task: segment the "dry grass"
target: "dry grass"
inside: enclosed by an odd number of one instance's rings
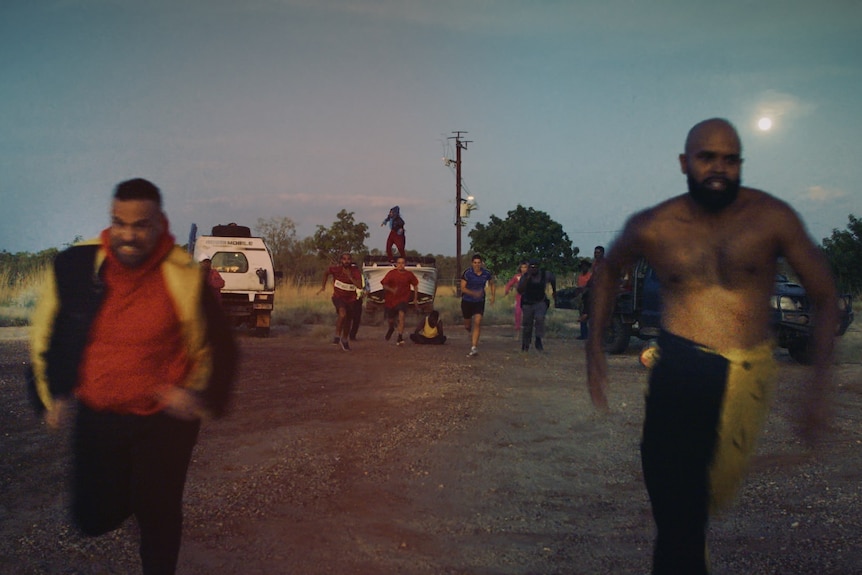
[[[19,277],[8,269],[0,268],[0,327],[28,325],[31,312],[34,306],[43,285],[47,271],[47,266],[36,272]]]
[[[273,317],[273,324],[286,326],[321,325],[328,329],[334,314],[331,298],[331,284],[323,293],[319,293],[319,284],[300,284],[293,282],[283,282],[277,287]],[[7,269],[0,269],[0,327],[29,325],[29,318],[45,279],[47,267],[23,277],[12,277]],[[483,320],[486,325],[507,325],[513,322],[514,297],[512,293],[505,295],[499,285],[495,305],[487,303]],[[452,286],[438,286],[435,307],[449,326],[461,323],[460,299]],[[557,310],[552,307],[547,317],[546,328],[549,334],[560,336],[572,335],[577,328],[577,312],[570,310]],[[862,325],[856,321],[838,343],[836,355],[840,361],[849,352],[845,350],[862,348]],[[853,303],[857,318],[862,310],[862,299]]]

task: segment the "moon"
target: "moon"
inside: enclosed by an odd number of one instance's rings
[[[773,122],[771,118],[764,116],[759,119],[757,123],[758,128],[762,131],[768,131],[772,128]]]

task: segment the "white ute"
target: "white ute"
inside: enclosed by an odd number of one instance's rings
[[[245,324],[255,330],[256,335],[263,337],[269,336],[274,300],[276,275],[271,254],[263,239],[259,237],[252,237],[249,227],[233,224],[213,226],[211,235],[196,237],[197,225],[192,224],[188,248],[197,262],[206,255],[210,258],[213,269],[218,270],[226,284],[221,290],[222,305],[227,315],[234,319],[237,325]]]

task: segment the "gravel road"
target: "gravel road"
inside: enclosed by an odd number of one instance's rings
[[[477,358],[467,358],[468,336],[460,329],[444,347],[396,345],[383,341],[383,328],[365,327],[349,354],[328,343],[330,330],[315,325],[300,333],[278,327],[268,340],[241,336],[243,362],[234,407],[227,419],[205,423],[191,466],[185,500],[185,526],[179,573],[187,575],[253,574],[484,575],[649,573],[653,528],[637,456],[646,372],[637,361],[639,346],[633,341],[628,353],[610,358],[612,413],[602,416],[594,413],[585,390],[582,342],[551,337],[543,354],[521,354],[508,328],[486,328]],[[859,328],[853,325],[838,356],[834,421],[816,456],[807,455],[790,431],[793,399],[807,372],[780,350],[781,379],[775,405],[749,477],[734,508],[711,524],[710,545],[715,574],[862,574],[862,375]],[[116,532],[93,540],[79,537],[68,523],[65,481],[68,464],[68,433],[48,433],[23,401],[21,373],[26,357],[25,328],[0,328],[0,574],[139,574],[134,520]]]

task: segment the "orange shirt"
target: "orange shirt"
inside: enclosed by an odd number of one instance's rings
[[[160,264],[173,245],[173,238],[158,247],[152,258],[139,268],[126,268],[114,259],[110,249],[102,270],[102,278],[105,284],[105,298],[90,330],[89,339],[79,371],[81,381],[75,393],[83,403],[95,410],[108,410],[119,413],[146,415],[160,411],[164,406],[157,397],[160,392],[183,383],[190,367],[176,311],[162,274]]]

